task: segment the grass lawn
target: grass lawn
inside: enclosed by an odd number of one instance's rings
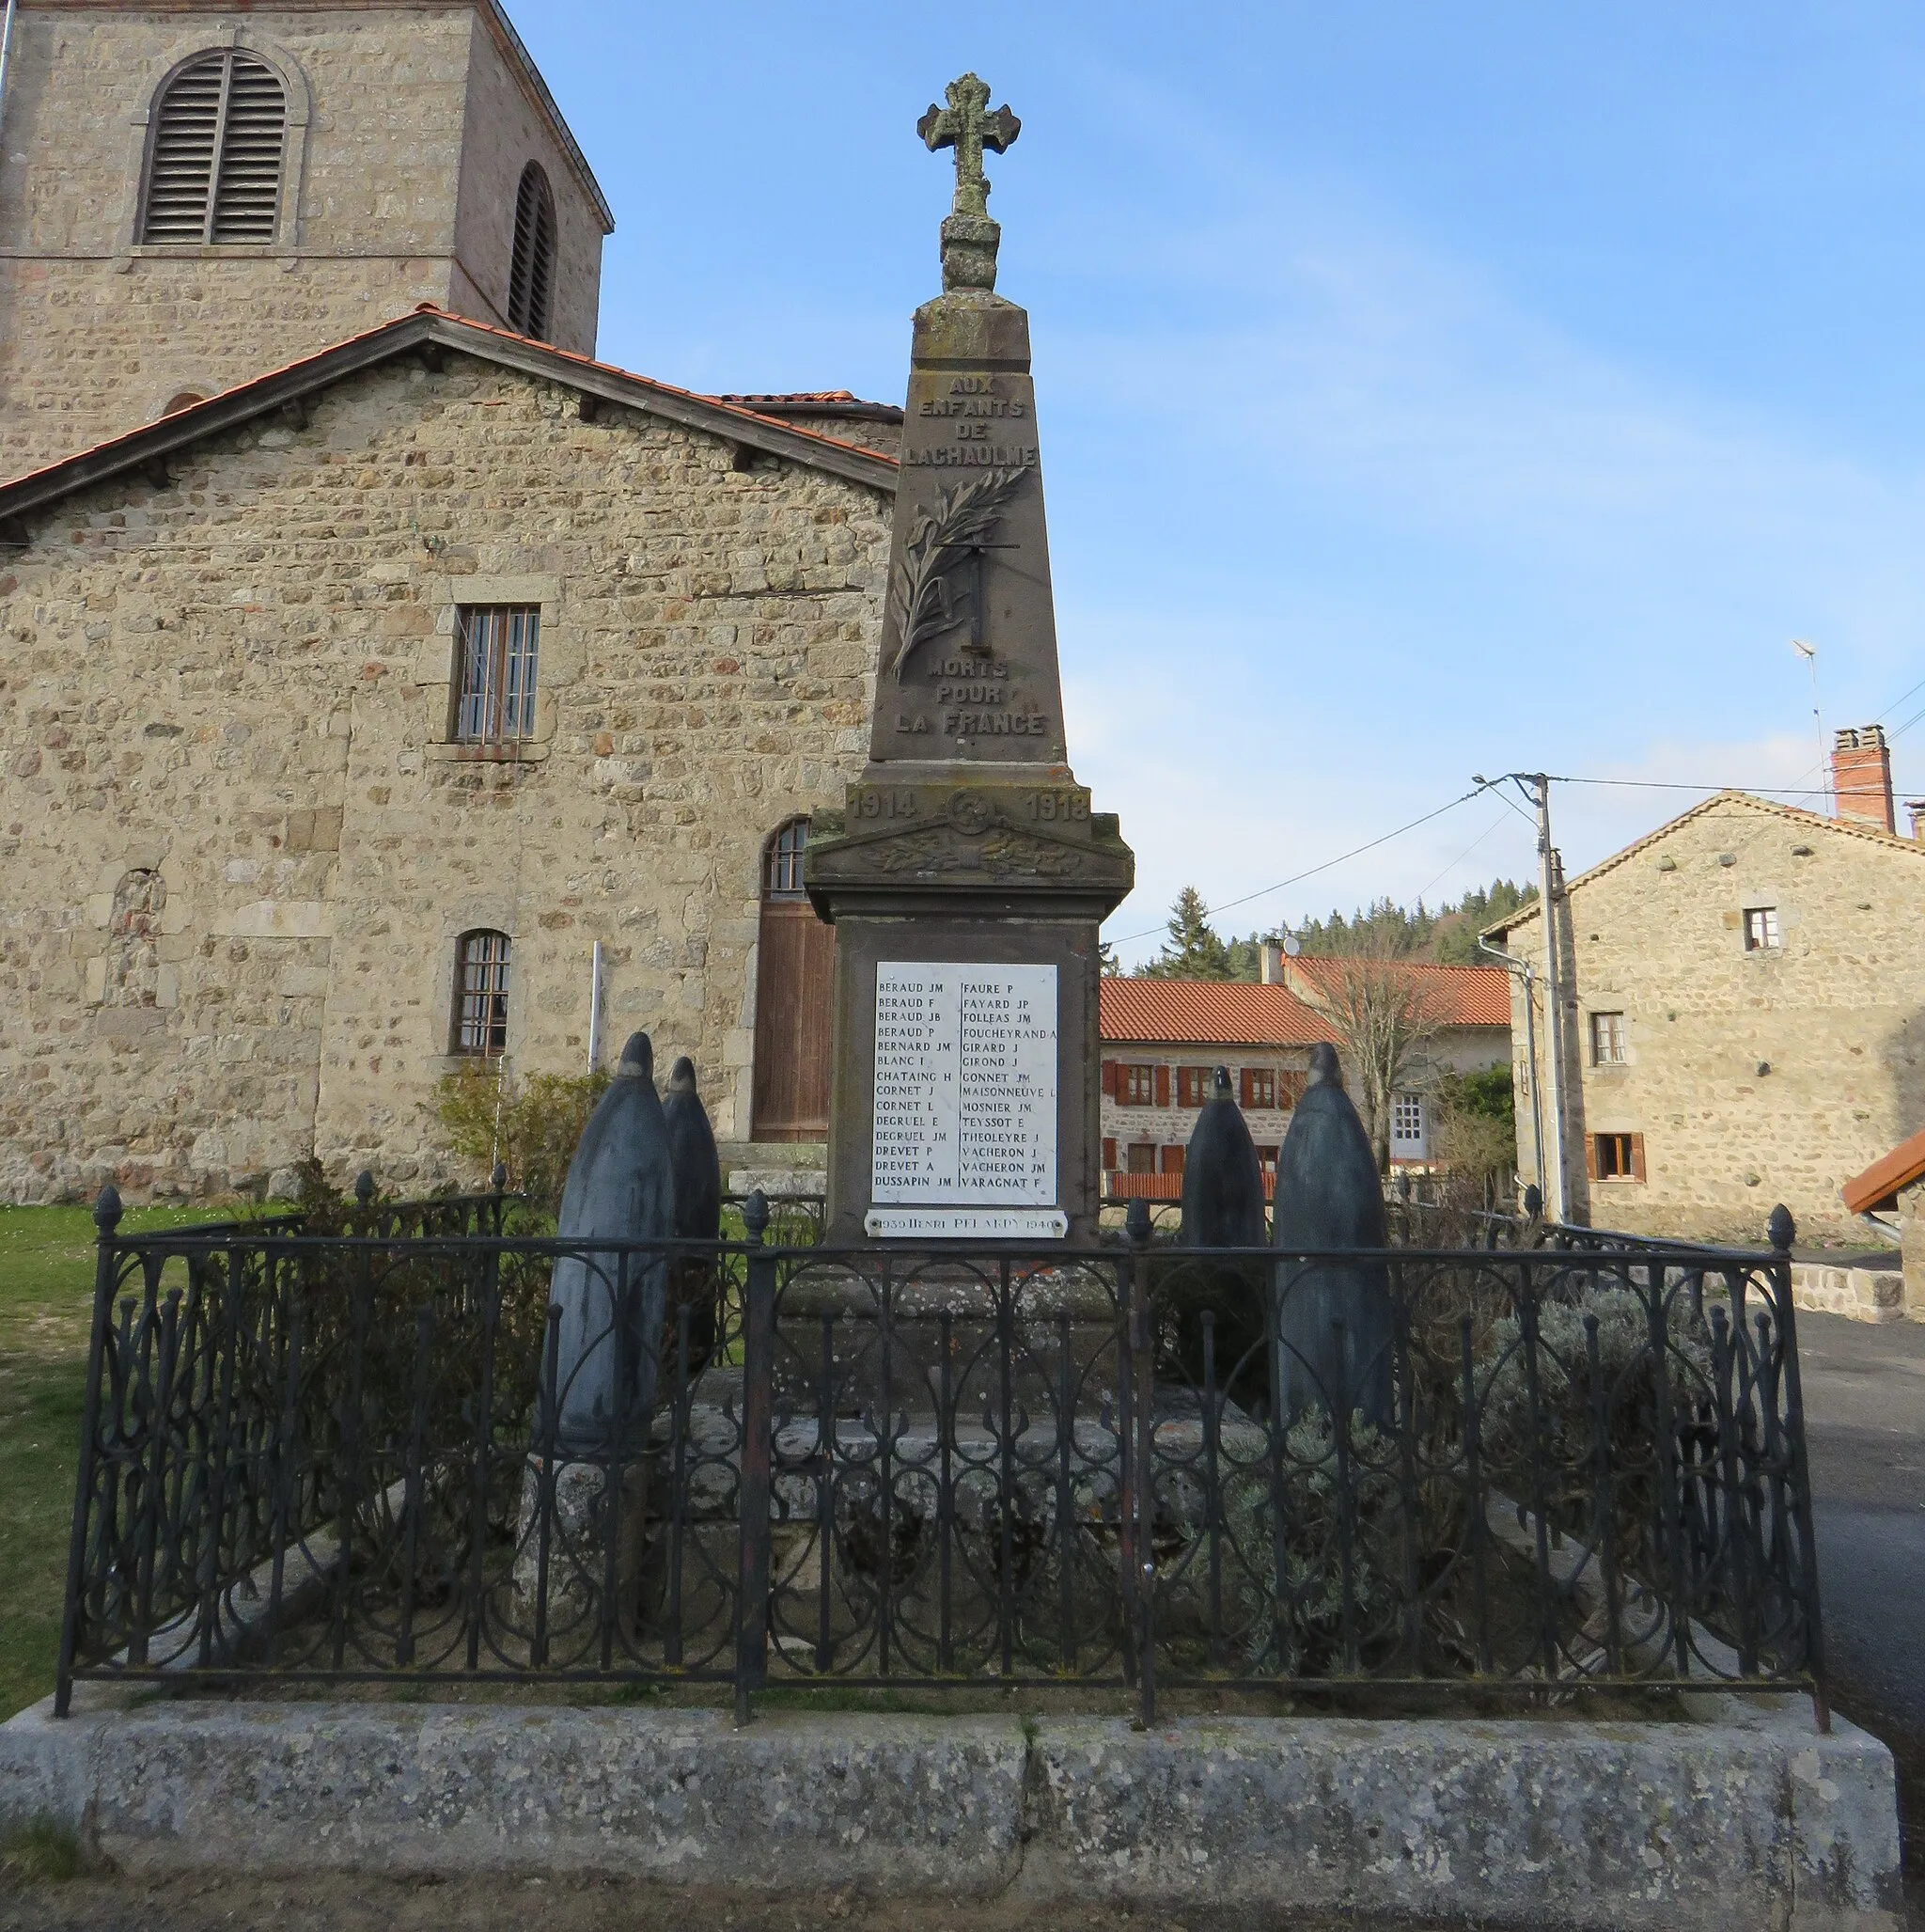
[[[0,1720],[52,1690],[58,1641],[92,1303],[95,1232],[88,1208],[0,1208]],[[130,1210],[121,1225],[128,1232],[178,1226],[222,1217],[232,1210],[205,1207]]]

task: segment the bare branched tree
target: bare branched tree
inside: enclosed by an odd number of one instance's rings
[[[1393,1095],[1408,1088],[1426,1056],[1425,1049],[1448,1025],[1448,1013],[1433,978],[1413,958],[1401,935],[1383,935],[1347,956],[1292,960],[1289,984],[1328,1020],[1341,1058],[1355,1084],[1354,1099],[1383,1171],[1388,1169]]]

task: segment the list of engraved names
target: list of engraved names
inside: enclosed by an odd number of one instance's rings
[[[882,962],[877,965],[872,1200],[879,1203],[1052,1204],[1056,1201],[1057,969],[1055,966]]]

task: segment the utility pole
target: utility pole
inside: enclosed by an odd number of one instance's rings
[[[1551,1222],[1562,1224],[1566,1218],[1565,1109],[1563,1101],[1564,1045],[1564,1013],[1557,957],[1554,892],[1557,857],[1551,840],[1549,778],[1542,773],[1521,776],[1518,781],[1537,809],[1541,903],[1544,938],[1544,974],[1546,1018],[1546,1066],[1550,1121],[1549,1176],[1545,1212]]]
[[[1533,1076],[1533,1111],[1537,1114],[1537,1081],[1541,1077],[1549,1092],[1549,1146],[1546,1150],[1538,1125],[1540,1182],[1544,1197],[1544,1213],[1552,1223],[1563,1223],[1567,1212],[1564,1079],[1564,1012],[1558,966],[1554,898],[1558,864],[1551,840],[1549,776],[1513,772],[1494,782],[1478,774],[1473,782],[1485,789],[1511,781],[1535,809],[1537,821],[1541,913],[1544,937],[1545,1058],[1541,1076],[1532,1042],[1527,1046]],[[1528,966],[1525,967],[1527,1040],[1530,993]]]

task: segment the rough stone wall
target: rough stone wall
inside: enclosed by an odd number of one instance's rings
[[[460,285],[449,290],[451,307],[506,327],[515,213],[522,173],[531,160],[541,165],[554,196],[557,243],[552,317],[546,338],[564,350],[592,356],[597,341],[603,233],[599,212],[584,191],[546,118],[536,112],[479,15],[472,16],[472,43],[456,230]],[[462,306],[462,288],[472,288],[487,304],[486,308]]]
[[[477,183],[491,178],[509,117],[498,109],[464,164],[470,70],[480,55],[498,73],[499,56],[468,6],[243,10],[83,7],[29,2],[20,12],[8,81],[0,183],[0,476],[15,477],[155,417],[180,392],[209,394],[312,353],[429,301],[475,313],[475,288],[456,260],[457,189],[465,165]],[[191,54],[237,40],[291,74],[288,187],[278,242],[266,248],[149,248],[134,243],[149,108],[164,78]],[[591,343],[601,241],[572,174],[550,169],[564,233],[564,312],[574,336]],[[485,225],[477,186],[470,228]],[[512,225],[512,184],[502,219]]]
[[[1852,830],[1725,798],[1568,897],[1568,1156],[1573,1218],[1630,1231],[1761,1245],[1771,1207],[1786,1202],[1805,1240],[1864,1242],[1838,1189],[1925,1122],[1925,959],[1917,941],[1925,909],[1925,849],[1881,834]],[[1644,1136],[1646,1179],[1586,1181],[1585,1137],[1631,1132]],[[1599,1011],[1625,1014],[1625,1065],[1592,1066],[1589,1020]],[[1746,952],[1743,913],[1776,907],[1782,946]],[[1529,1089],[1519,1081],[1520,1170],[1532,1172]],[[1540,954],[1542,932],[1534,919],[1510,935],[1511,950]],[[1513,984],[1515,1065],[1526,1063],[1521,994]],[[1546,1030],[1540,991],[1536,1038],[1542,1076]]]
[[[111,1174],[136,1191],[181,1192],[242,1185],[318,1148],[340,1174],[368,1163],[397,1186],[438,1177],[423,1108],[446,1059],[455,938],[475,926],[505,930],[514,942],[508,1065],[513,1075],[585,1066],[592,942],[606,946],[608,1051],[634,1027],[651,1029],[660,1060],[693,1055],[721,1136],[746,1135],[761,841],[786,816],[834,801],[860,767],[887,549],[887,503],[874,491],[772,459],[737,473],[728,445],[638,414],[607,408],[589,425],[556,386],[454,355],[440,375],[400,362],[346,380],[315,401],[305,428],[256,427],[196,447],[164,490],[136,479],[103,485],[51,512],[0,573],[0,1200],[84,1194]],[[536,737],[517,760],[478,760],[446,743],[456,602],[538,602],[543,610]],[[125,956],[153,894],[127,873],[162,874],[152,967]]]

